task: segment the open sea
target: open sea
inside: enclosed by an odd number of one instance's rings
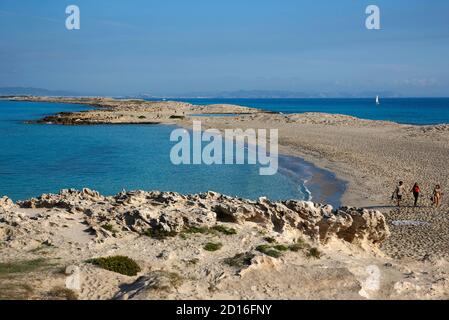
[[[264,195],[273,200],[298,199],[329,203],[338,206],[345,187],[344,183],[336,179],[332,173],[318,169],[298,158],[281,156],[279,172],[273,176],[259,176],[259,166],[253,165],[173,165],[170,160],[170,150],[175,143],[169,141],[170,134],[175,127],[163,125],[121,125],[69,126],[38,124],[26,124],[25,120],[31,120],[55,113],[85,110],[89,108],[81,105],[45,103],[15,102],[0,100],[0,197],[6,195],[15,200],[22,200],[48,193],[55,193],[64,188],[78,188],[88,187],[107,195],[115,194],[124,189],[131,190],[135,189],[173,191],[189,194],[210,191],[215,191],[232,196],[254,199]]]
[[[390,98],[384,99],[380,98],[380,105],[376,105],[375,98],[370,99],[174,99],[176,100],[189,102],[193,104],[203,105],[214,104],[232,104],[258,108],[270,111],[287,113],[321,112],[325,113],[349,115],[364,119],[393,121],[399,123],[421,125],[449,123],[449,98]]]

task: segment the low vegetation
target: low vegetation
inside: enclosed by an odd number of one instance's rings
[[[185,228],[184,233],[189,234],[206,234],[211,233],[209,228],[205,227],[190,227],[186,229]]]
[[[25,281],[25,274],[30,273],[37,272],[54,265],[47,259],[39,258],[41,259],[15,261],[3,263],[0,263],[0,300],[24,300],[31,299],[34,293],[32,287]]]
[[[26,300],[31,299],[33,293],[33,289],[30,285],[21,283],[17,283],[9,281],[5,281],[0,278],[0,300]]]
[[[282,252],[281,252],[269,245],[263,244],[265,245],[258,245],[260,246],[256,247],[256,250],[264,254],[274,258],[279,258],[282,254]]]
[[[212,229],[225,235],[233,235],[237,234],[237,231],[235,229],[227,227],[223,225],[216,225],[218,226],[214,226]]]
[[[152,277],[159,280],[157,281],[153,281],[151,286],[149,287],[153,290],[164,291],[168,291],[173,288],[177,289],[178,288],[183,284],[184,280],[178,273],[165,271],[163,270],[159,270],[157,271],[153,271],[148,274],[149,277]]]
[[[226,264],[232,267],[242,268],[243,267],[248,266],[251,264],[251,260],[256,256],[252,253],[248,252],[246,253],[241,253],[237,254],[233,257],[227,258],[224,261]]]
[[[204,250],[214,252],[212,251],[217,251],[221,249],[223,245],[221,244],[223,243],[216,243],[211,242],[207,243],[204,247],[203,246]]]
[[[311,247],[310,245],[306,243],[303,239],[299,238],[301,239],[296,240],[296,243],[289,245],[289,250],[295,252],[297,252],[310,249]]]
[[[41,258],[37,259],[4,263],[0,263],[0,276],[3,276],[12,274],[23,273],[27,273],[39,270],[43,268],[51,265],[48,260]]]
[[[65,288],[59,287],[55,287],[50,291],[46,293],[45,298],[45,299],[50,300],[78,300],[78,295],[72,290]]]
[[[315,258],[317,259],[321,258],[322,254],[320,250],[319,252],[319,249],[315,247],[311,248],[310,248],[307,254],[307,257],[311,258]]]
[[[300,243],[297,243],[293,244],[288,247],[290,251],[294,252],[298,252],[304,249],[305,248],[304,244]]]
[[[161,240],[163,240],[171,237],[175,237],[177,234],[176,232],[172,231],[168,231],[161,229],[153,229],[153,228],[145,231],[144,234],[145,235],[154,239]]]
[[[279,244],[280,245],[275,245],[273,248],[277,250],[282,252],[290,250],[289,249],[289,247],[285,245]]]
[[[114,234],[118,232],[117,231],[113,225],[111,224],[105,224],[101,226],[103,229],[108,231]]]
[[[47,254],[51,251],[49,250],[55,247],[54,246],[46,242],[44,242],[37,247],[29,251],[32,253]]]
[[[183,233],[188,234],[211,234],[216,235],[219,233],[226,235],[234,235],[238,233],[235,229],[227,227],[223,225],[217,225],[211,228],[203,227],[190,227],[184,230]]]
[[[141,270],[140,266],[136,262],[130,258],[125,256],[113,256],[109,257],[104,257],[91,259],[87,261],[87,262],[109,271],[115,272],[121,274],[129,276],[134,276],[138,274]]]

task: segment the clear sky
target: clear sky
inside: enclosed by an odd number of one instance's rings
[[[142,93],[161,94],[174,94],[203,91],[256,90],[283,90],[309,92],[335,92],[390,91],[413,96],[449,96],[449,0],[371,0],[316,0],[312,1],[288,0],[134,0],[128,1],[98,0],[0,0],[0,86],[22,86],[116,95]],[[78,5],[81,11],[81,30],[69,31],[65,29],[65,7],[71,4]],[[365,8],[372,3],[381,8],[381,30],[366,30],[365,25]]]

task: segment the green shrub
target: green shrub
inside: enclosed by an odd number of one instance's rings
[[[289,249],[289,247],[285,245],[279,244],[281,245],[275,245],[274,248],[275,249],[279,251],[288,251]]]
[[[315,258],[317,259],[321,258],[322,253],[320,252],[318,248],[314,247],[312,248],[310,248],[308,254],[307,252],[307,257]]]
[[[174,237],[178,234],[176,232],[172,231],[166,231],[162,229],[158,228],[154,229],[149,229],[144,232],[144,236],[145,235],[154,239],[161,240],[162,240],[166,239],[170,237]]]
[[[112,256],[110,257],[104,257],[92,259],[88,260],[87,262],[95,265],[106,270],[118,273],[129,276],[133,276],[138,275],[136,274],[142,270],[137,263],[129,257],[123,256]]]
[[[226,227],[226,226],[221,225],[217,225],[212,228],[213,230],[217,231],[226,235],[233,235],[237,234],[237,231],[235,229]]]
[[[282,254],[281,252],[269,245],[263,244],[265,245],[258,245],[260,246],[256,247],[256,250],[264,254],[275,258],[279,258]]]
[[[247,252],[248,253],[241,253],[237,254],[233,257],[224,259],[224,262],[228,265],[232,267],[237,267],[242,268],[240,267],[248,266],[251,264],[251,260],[253,259],[255,255],[251,253]]]
[[[263,253],[271,257],[276,258],[278,258],[283,255],[282,254],[281,252],[274,249],[270,249]]]
[[[290,251],[297,252],[301,250],[307,250],[311,248],[312,247],[301,238],[298,238],[295,243],[289,246]]]
[[[256,250],[263,253],[268,250],[272,248],[271,247],[270,245],[262,244],[264,245],[260,245],[256,247]]]
[[[113,233],[116,233],[117,231],[112,224],[105,224],[101,226],[103,229]]]
[[[204,250],[209,251],[217,251],[222,248],[223,245],[220,243],[214,243],[211,242],[207,243],[204,247],[203,246]]]

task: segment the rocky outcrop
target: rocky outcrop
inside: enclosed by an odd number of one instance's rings
[[[0,211],[1,209],[5,210],[9,210],[15,208],[16,206],[12,200],[5,196],[1,198],[0,199]]]
[[[86,188],[85,187],[82,191],[78,191],[73,189],[65,189],[61,190],[59,194],[44,194],[38,198],[34,198],[24,201],[19,201],[18,205],[25,208],[58,208],[70,210],[77,210],[81,211],[85,210],[88,206],[95,202],[102,203],[106,198],[102,196],[97,192]]]
[[[367,243],[375,245],[389,237],[389,230],[384,216],[378,211],[345,207],[334,210],[331,206],[293,200],[280,202],[272,202],[265,198],[253,201],[230,197],[212,192],[194,195],[185,195],[169,192],[147,192],[141,191],[123,192],[111,197],[106,197],[88,188],[81,191],[73,190],[63,190],[58,194],[49,194],[18,203],[23,208],[58,208],[73,212],[83,213],[87,224],[94,230],[99,240],[112,236],[118,237],[125,232],[133,232],[142,234],[151,229],[167,232],[178,233],[187,228],[196,227],[212,227],[218,222],[230,222],[241,224],[248,222],[256,223],[271,231],[287,236],[296,237],[300,235],[308,236],[317,242],[326,243],[331,239],[338,239],[354,244]]]

